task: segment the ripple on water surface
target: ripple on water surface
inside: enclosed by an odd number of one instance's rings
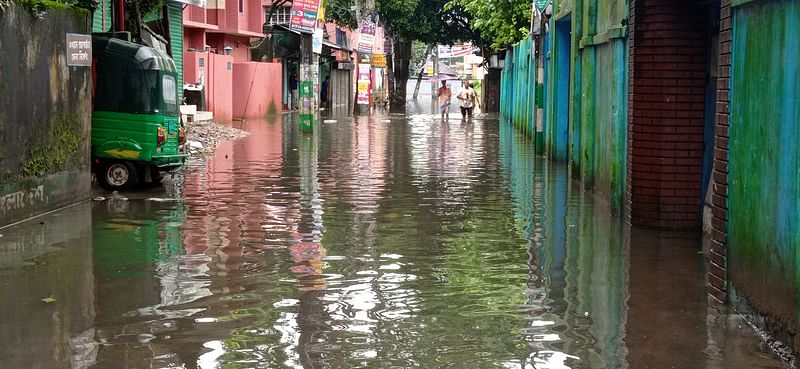
[[[771,368],[783,365],[761,352],[752,334],[733,317],[706,304],[698,241],[660,239],[644,232],[630,232],[601,205],[570,182],[566,168],[537,158],[531,142],[492,118],[443,122],[434,115],[339,118],[319,125],[315,134],[299,133],[291,115],[275,120],[240,123],[251,135],[240,141],[223,143],[212,156],[191,165],[182,184],[185,202],[133,201],[124,209],[96,206],[92,209],[93,277],[96,313],[92,322],[93,368],[413,368]]]

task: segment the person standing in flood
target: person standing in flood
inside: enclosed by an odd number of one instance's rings
[[[296,110],[299,106],[298,96],[299,88],[299,82],[297,78],[296,74],[292,73],[290,82],[291,92],[291,110]]]
[[[327,108],[328,106],[328,97],[330,81],[330,77],[326,76],[325,80],[322,83],[320,91],[321,105],[322,108]]]
[[[457,96],[461,110],[462,119],[467,118],[472,118],[473,113],[474,109],[478,102],[477,93],[472,87],[470,81],[464,81],[463,87]]]
[[[442,85],[439,89],[437,94],[439,99],[439,109],[443,120],[445,119],[449,119],[449,108],[451,103],[450,101],[452,97],[452,92],[448,86],[446,81],[441,81]]]

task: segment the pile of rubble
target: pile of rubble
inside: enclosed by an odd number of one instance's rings
[[[240,139],[250,135],[246,131],[218,124],[212,121],[196,121],[187,124],[188,130],[187,152],[190,158],[195,159],[205,157],[212,154],[217,145],[224,141]]]

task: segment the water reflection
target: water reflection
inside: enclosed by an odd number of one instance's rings
[[[35,332],[60,332],[54,340],[41,341],[19,324],[2,341],[14,349],[16,367],[133,369],[138,368],[540,368],[781,368],[781,364],[760,352],[756,339],[725,311],[716,311],[706,303],[698,241],[630,230],[616,218],[608,217],[608,206],[569,181],[567,168],[535,156],[532,143],[508,126],[491,119],[442,122],[433,114],[416,114],[407,118],[395,115],[336,119],[311,134],[300,133],[292,116],[240,123],[251,134],[246,140],[224,143],[213,156],[190,166],[183,185],[185,201],[107,201],[93,204],[91,227],[69,241],[41,239],[43,245],[76,244],[43,253],[62,259],[65,251],[76,258],[75,285],[90,286],[70,290],[71,329],[34,325]],[[35,301],[63,269],[56,270],[50,278],[21,273],[12,283],[36,285],[24,300]],[[20,318],[17,304],[2,314],[5,323]],[[49,351],[58,345],[78,361]],[[11,298],[12,288],[5,283],[0,296]],[[11,252],[18,260],[33,260],[29,254]],[[16,336],[22,336],[30,349],[20,348]],[[68,343],[74,341],[87,343],[78,350]]]
[[[0,356],[3,368],[18,368],[45,369],[58,368],[85,369],[94,364],[98,355],[98,346],[94,339],[95,334],[96,298],[93,286],[96,282],[92,269],[91,246],[92,242],[91,221],[91,208],[87,202],[33,221],[0,230],[0,316]],[[47,298],[49,302],[40,301]]]

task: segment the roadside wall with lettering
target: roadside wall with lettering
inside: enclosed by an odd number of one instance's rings
[[[8,8],[0,12],[0,73],[0,227],[7,224],[85,199],[90,191],[90,157],[89,150],[92,89],[91,68],[68,66],[67,33],[90,35],[90,15],[87,11],[64,8],[49,8],[42,18],[34,18],[28,9],[12,3]]]

